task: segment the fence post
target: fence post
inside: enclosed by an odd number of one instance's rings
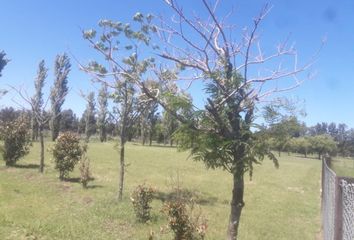
[[[334,218],[335,216],[334,223],[334,239],[337,240],[342,240],[342,236],[343,230],[342,232],[343,217],[343,213],[342,196],[342,192],[341,183],[340,185],[341,178],[336,176],[335,179],[335,211]]]

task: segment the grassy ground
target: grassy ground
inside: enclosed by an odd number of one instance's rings
[[[153,204],[153,221],[147,224],[136,223],[129,197],[131,191],[139,184],[146,182],[156,187],[161,196],[167,196],[178,175],[182,188],[193,192],[199,201],[202,212],[208,220],[207,239],[224,239],[228,218],[231,189],[231,177],[225,172],[217,170],[206,170],[202,164],[187,159],[187,153],[177,153],[175,148],[159,147],[150,147],[128,144],[126,151],[127,162],[131,165],[127,169],[124,201],[119,203],[115,199],[118,182],[118,153],[114,148],[114,143],[90,143],[89,150],[94,181],[89,183],[90,188],[86,190],[82,189],[76,178],[80,176],[77,170],[70,175],[72,181],[64,182],[59,181],[47,151],[45,174],[39,174],[35,165],[39,162],[38,144],[34,145],[29,155],[18,163],[23,167],[7,168],[0,161],[0,239],[139,239],[147,239],[150,231],[159,232],[160,226],[166,225],[166,219],[160,210],[162,205],[161,199],[154,199]],[[240,228],[240,239],[254,240],[281,239],[315,239],[320,227],[320,183],[321,161],[313,159],[307,159],[284,155],[280,160],[280,169],[276,170],[270,161],[265,161],[263,165],[255,168],[253,181],[246,181],[245,205]],[[171,239],[171,235],[163,234],[156,239]]]
[[[332,163],[331,168],[335,171],[338,176],[349,177],[350,177],[354,178],[354,159],[352,158],[343,158],[337,157],[333,159],[332,158],[331,165]]]

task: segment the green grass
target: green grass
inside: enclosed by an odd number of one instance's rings
[[[151,147],[129,144],[126,149],[127,169],[123,203],[115,200],[118,183],[118,153],[114,148],[114,143],[90,143],[88,152],[91,162],[94,181],[89,183],[90,189],[84,190],[78,182],[59,182],[48,151],[46,155],[46,166],[44,174],[39,174],[34,165],[39,163],[38,144],[34,145],[29,155],[18,163],[29,168],[6,168],[3,161],[0,162],[0,239],[133,239],[148,239],[150,230],[159,233],[160,227],[166,225],[166,218],[161,212],[162,202],[156,198],[153,202],[153,220],[147,224],[136,223],[129,197],[131,191],[139,184],[145,182],[157,188],[161,194],[168,194],[178,174],[182,188],[194,192],[201,203],[200,207],[204,216],[208,219],[207,239],[225,239],[231,193],[231,177],[228,173],[218,170],[206,170],[202,163],[187,160],[188,153],[177,153],[175,148],[161,147]],[[270,160],[255,168],[253,181],[246,181],[245,204],[239,231],[240,239],[254,240],[279,239],[315,239],[320,227],[320,184],[321,162],[317,160],[285,156],[280,159],[280,168],[275,170]],[[170,234],[158,234],[158,239],[172,239]],[[69,176],[73,178],[80,177],[77,169]]]
[[[352,158],[343,158],[337,157],[334,159],[332,159],[331,163],[331,167],[335,172],[338,175],[336,176],[349,177],[354,177],[354,159]]]

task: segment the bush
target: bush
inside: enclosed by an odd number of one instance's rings
[[[136,217],[137,217],[138,221],[142,222],[146,222],[150,220],[151,218],[150,213],[151,207],[150,205],[153,199],[153,195],[155,191],[152,187],[148,187],[143,184],[144,185],[139,185],[133,192],[131,195],[131,199]]]
[[[71,172],[82,157],[86,150],[86,147],[80,145],[80,139],[78,135],[70,132],[66,132],[60,134],[56,140],[52,150],[54,160],[55,164],[55,169],[59,170],[59,176],[60,180],[64,180],[68,176],[69,172]]]
[[[87,184],[91,179],[90,165],[90,161],[88,157],[84,154],[80,161],[80,168],[79,166],[80,172],[80,182],[81,182],[83,187],[86,188],[87,188]],[[86,153],[86,148],[85,151]]]
[[[194,205],[191,201],[188,205],[186,201],[179,199],[174,200],[164,204],[162,211],[165,212],[168,217],[168,227],[174,234],[174,240],[185,240],[187,239],[191,240],[204,239],[207,227],[206,220],[201,218],[201,213],[195,215]]]
[[[4,141],[4,146],[0,149],[2,153],[3,159],[6,163],[6,166],[11,166],[15,165],[18,160],[22,157],[26,155],[29,151],[30,140],[29,135],[28,120],[24,117],[20,117],[13,121],[0,122],[0,139]]]

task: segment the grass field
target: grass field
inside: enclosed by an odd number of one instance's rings
[[[114,148],[114,143],[90,143],[89,152],[94,180],[89,183],[90,189],[84,190],[76,180],[80,173],[76,170],[70,175],[72,181],[64,182],[59,181],[48,151],[46,155],[46,166],[44,175],[39,174],[36,165],[39,161],[38,144],[34,145],[29,155],[18,163],[21,167],[13,168],[6,168],[3,161],[0,162],[0,239],[143,239],[147,240],[150,230],[159,233],[160,226],[166,225],[166,218],[161,212],[162,202],[159,198],[153,201],[153,220],[147,224],[141,224],[136,222],[129,197],[132,190],[139,184],[145,182],[157,188],[160,196],[170,193],[172,181],[179,175],[181,187],[194,193],[196,198],[200,200],[200,207],[204,216],[208,219],[207,239],[225,239],[231,193],[231,177],[225,172],[217,170],[206,170],[202,163],[187,160],[188,153],[178,153],[175,148],[161,147],[151,147],[129,144],[126,149],[126,158],[129,165],[127,169],[124,202],[115,201],[118,182],[118,153]],[[256,166],[253,181],[246,181],[245,206],[242,216],[239,237],[246,240],[287,239],[315,240],[320,228],[320,184],[321,162],[317,160],[285,156],[280,159],[280,167],[277,171],[270,161],[265,161],[262,166]],[[156,239],[171,239],[171,235],[160,233]]]
[[[337,157],[331,160],[331,167],[335,172],[337,175],[338,176],[346,177],[350,177],[354,178],[354,159],[352,158],[343,158]]]

